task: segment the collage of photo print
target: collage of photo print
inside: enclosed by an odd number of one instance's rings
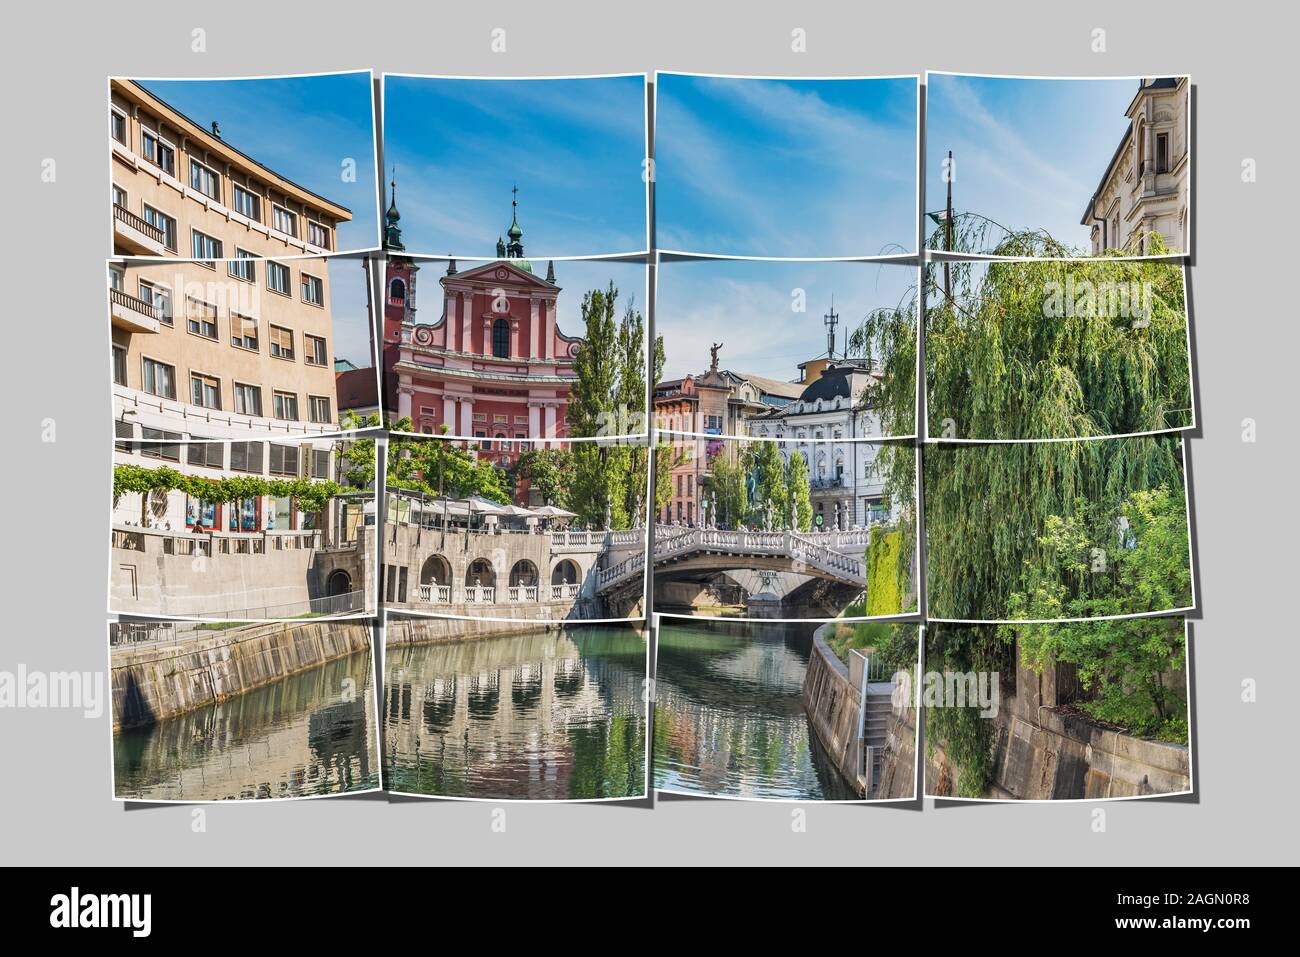
[[[141,802],[293,799],[367,792],[492,801],[647,800],[653,793],[796,802],[1095,801],[1192,793],[1189,615],[1197,609],[1185,443],[1196,426],[1188,287],[1193,230],[1189,77],[1037,78],[943,74],[799,80],[669,73],[526,79],[477,79],[360,72],[239,79],[109,80],[109,260],[113,484],[107,613],[114,799]]]

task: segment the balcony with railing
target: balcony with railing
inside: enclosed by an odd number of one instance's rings
[[[130,332],[151,333],[159,333],[164,315],[161,307],[129,294],[119,289],[110,287],[110,317],[112,325]]]
[[[162,229],[147,222],[140,216],[115,203],[113,207],[114,239],[115,251],[122,254],[161,256],[167,255],[166,238]]]

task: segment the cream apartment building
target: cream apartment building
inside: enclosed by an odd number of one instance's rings
[[[1080,224],[1091,227],[1091,253],[1096,256],[1108,249],[1122,249],[1139,254],[1147,251],[1140,238],[1158,232],[1172,251],[1188,252],[1190,244],[1190,141],[1189,104],[1190,82],[1188,77],[1143,78],[1127,112],[1130,123],[1086,208]]]
[[[110,128],[114,254],[123,257],[108,265],[115,426],[117,437],[162,440],[247,438],[251,434],[313,435],[338,431],[328,260],[319,256],[334,249],[336,225],[351,218],[348,210],[272,172],[133,83],[114,80],[111,87]]]
[[[108,263],[115,429],[116,437],[179,441],[190,438],[237,439],[266,434],[301,436],[339,431],[327,259],[245,260],[213,263],[116,261]]]
[[[245,256],[257,258],[315,255],[336,251],[336,225],[352,218],[349,210],[296,184],[257,162],[220,138],[218,118],[207,127],[183,115],[130,80],[112,80],[110,103],[110,144],[112,160],[112,214],[114,254],[125,256],[161,256],[209,260]]]

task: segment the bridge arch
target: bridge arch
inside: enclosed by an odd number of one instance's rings
[[[345,569],[335,569],[328,577],[326,583],[326,596],[333,596],[347,594],[352,591],[352,582],[351,577]]]
[[[419,581],[423,585],[435,584],[444,586],[450,584],[452,573],[450,563],[443,555],[434,553],[426,558],[421,569]]]

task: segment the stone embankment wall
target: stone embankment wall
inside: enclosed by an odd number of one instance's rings
[[[1191,788],[1190,752],[1186,746],[1144,739],[1105,729],[1085,719],[1058,712],[1058,699],[1068,695],[1069,681],[1049,669],[1041,675],[1020,665],[1016,675],[1016,694],[1003,697],[995,721],[992,746],[993,770],[987,798],[1029,800],[1098,799],[1188,792]],[[955,795],[960,770],[949,762],[941,740],[927,744],[926,793],[937,796]]]
[[[112,706],[114,729],[145,725],[227,699],[340,658],[372,649],[372,629],[368,622],[288,622],[257,624],[220,630],[196,630],[174,642],[133,645],[112,649],[111,660]]]
[[[857,734],[862,694],[850,683],[848,669],[825,642],[824,635],[837,626],[832,621],[814,631],[812,650],[803,685],[804,702],[814,730],[820,742],[843,777],[855,787],[859,787],[860,747]]]
[[[386,625],[385,646],[414,645],[514,635],[526,631],[549,630],[562,628],[561,622],[531,621],[509,622],[479,618],[473,619],[389,618]]]

